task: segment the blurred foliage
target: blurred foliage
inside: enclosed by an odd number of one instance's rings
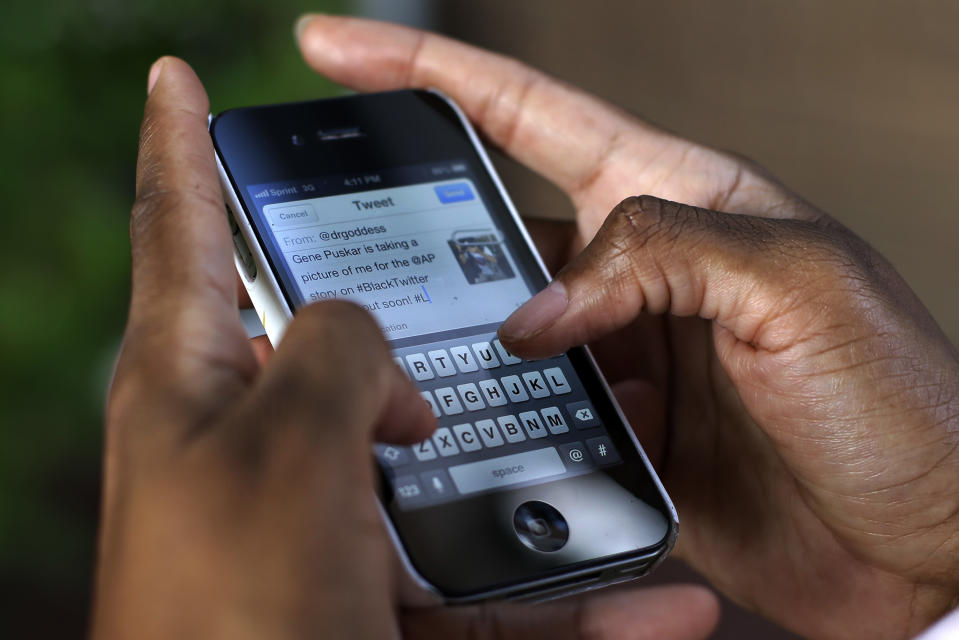
[[[39,637],[82,634],[88,605],[98,503],[103,404],[106,385],[120,340],[128,298],[128,212],[132,201],[137,138],[149,65],[162,54],[175,54],[191,62],[207,86],[213,111],[241,105],[302,99],[334,93],[334,87],[308,70],[295,49],[291,28],[298,14],[311,10],[343,12],[347,0],[162,0],[48,0],[29,2],[6,2],[0,26],[0,136],[4,209],[0,239],[0,349],[4,372],[0,392],[0,605],[3,629]]]

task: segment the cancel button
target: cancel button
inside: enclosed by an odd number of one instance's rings
[[[318,218],[312,206],[308,203],[305,204],[276,206],[270,205],[264,207],[264,213],[269,219],[273,227],[283,227],[307,224],[313,224],[318,223]]]

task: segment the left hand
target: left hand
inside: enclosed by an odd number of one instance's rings
[[[133,282],[129,320],[107,410],[104,492],[93,638],[328,638],[459,637],[529,640],[537,638],[702,638],[714,627],[717,613],[715,598],[699,587],[673,587],[611,594],[534,607],[503,605],[398,611],[392,553],[375,504],[370,441],[409,443],[427,438],[435,423],[415,389],[390,359],[388,347],[371,316],[345,302],[315,304],[299,312],[274,356],[261,366],[238,318],[231,241],[206,121],[209,106],[201,83],[184,61],[166,57],[155,64],[141,135],[136,201],[131,218]]]

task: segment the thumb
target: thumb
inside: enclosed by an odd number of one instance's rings
[[[257,422],[274,433],[284,426],[309,430],[318,438],[328,439],[336,444],[328,450],[338,457],[351,442],[365,452],[371,440],[400,444],[415,443],[429,437],[435,427],[435,421],[427,405],[413,384],[393,362],[381,331],[371,315],[353,303],[338,301],[326,301],[306,306],[298,313],[263,373],[253,396],[254,404],[269,417]]]
[[[827,228],[814,222],[790,219],[771,219],[706,210],[646,196],[627,198],[612,211],[591,243],[557,275],[556,280],[510,316],[498,331],[501,339],[515,354],[530,358],[545,357],[594,340],[629,324],[642,312],[702,317],[714,321],[738,340],[762,349],[777,350],[796,343],[802,331],[810,331],[809,319],[823,315],[821,305],[796,304],[798,299],[823,301],[821,296],[800,296],[803,289],[820,284],[826,292],[843,280],[845,268],[856,260],[847,249],[856,238],[838,226]]]

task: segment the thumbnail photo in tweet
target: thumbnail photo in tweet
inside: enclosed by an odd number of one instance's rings
[[[448,243],[469,285],[514,278],[515,274],[501,246],[501,241],[496,232],[490,229],[483,230],[467,230],[455,232]]]

